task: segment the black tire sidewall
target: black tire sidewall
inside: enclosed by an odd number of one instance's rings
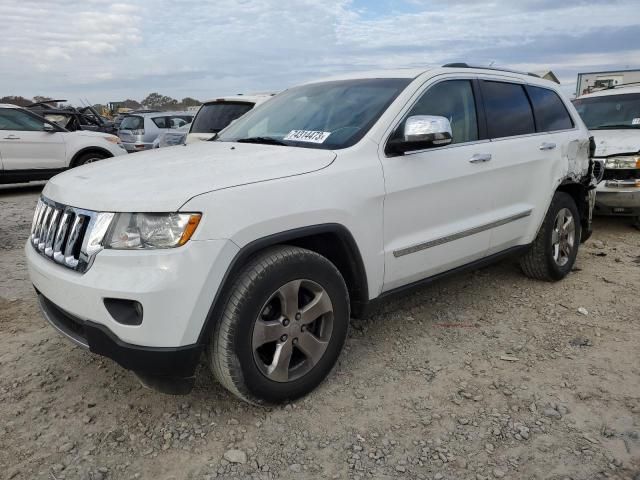
[[[79,166],[86,165],[93,162],[88,162],[88,160],[95,159],[98,161],[107,158],[106,156],[101,154],[95,153],[90,153],[80,156],[80,157],[77,161],[75,165],[75,166]]]
[[[545,220],[545,256],[549,268],[549,272],[554,280],[560,280],[570,273],[575,263],[581,240],[581,227],[580,216],[575,202],[571,196],[563,192],[559,192],[555,195]],[[552,241],[552,236],[557,213],[564,208],[569,209],[573,215],[575,226],[575,233],[576,237],[569,261],[563,266],[558,265],[554,259]]]
[[[252,395],[262,400],[274,403],[299,397],[313,390],[327,375],[336,363],[346,339],[349,323],[349,307],[348,294],[344,281],[335,267],[327,260],[314,254],[306,255],[302,253],[293,260],[273,264],[254,281],[249,289],[250,294],[245,297],[235,314],[237,324],[233,341],[233,349],[242,371],[245,387]],[[307,279],[316,282],[329,294],[334,310],[333,330],[327,349],[319,362],[304,376],[294,381],[283,383],[270,380],[260,371],[255,363],[252,346],[253,327],[262,308],[272,294],[283,285],[295,279]]]

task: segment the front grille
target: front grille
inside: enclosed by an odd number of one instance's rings
[[[30,241],[34,249],[43,256],[55,262],[68,268],[82,273],[88,269],[95,254],[102,248],[101,244],[102,238],[113,216],[113,213],[100,213],[63,205],[41,197],[36,207],[31,230]]]
[[[636,180],[640,179],[640,169],[605,169],[604,174],[604,180]]]

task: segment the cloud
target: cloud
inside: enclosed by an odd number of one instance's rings
[[[488,62],[535,70],[555,68],[570,89],[577,71],[606,67],[640,66],[640,54],[632,39],[640,24],[640,4],[635,0],[600,1],[590,0],[524,0],[520,1],[424,0],[286,0],[133,0],[109,4],[100,0],[0,0],[0,18],[4,18],[3,42],[0,46],[0,90],[1,94],[48,95],[106,101],[135,97],[140,98],[153,90],[179,98],[186,96],[206,98],[228,93],[278,90],[307,79],[360,69],[437,65],[451,61]]]

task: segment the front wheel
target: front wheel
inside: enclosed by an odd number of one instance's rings
[[[562,192],[556,192],[537,236],[528,252],[519,261],[524,274],[531,278],[548,281],[556,281],[565,277],[571,270],[575,262],[580,242],[581,228],[579,213],[574,200],[569,194]]]
[[[207,350],[208,363],[216,379],[225,387],[240,398],[251,403],[276,403],[302,396],[314,389],[326,376],[335,364],[346,339],[350,316],[348,291],[340,272],[328,259],[312,251],[290,246],[280,246],[265,251],[254,258],[237,277],[227,301],[223,315],[216,325]]]
[[[79,166],[84,165],[105,159],[107,156],[101,153],[93,152],[89,152],[79,157],[75,163],[75,166]]]

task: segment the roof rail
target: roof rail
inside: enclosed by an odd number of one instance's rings
[[[471,68],[489,70],[520,74],[526,75],[538,78],[542,78],[540,76],[534,73],[496,67],[490,66],[472,65],[462,62],[455,63],[449,63],[441,66],[444,68]]]

